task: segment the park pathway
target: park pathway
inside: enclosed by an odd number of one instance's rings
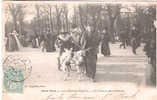
[[[127,47],[126,49],[119,48],[119,43],[115,43],[117,44],[110,44],[111,50],[111,56],[107,57],[105,57],[99,53],[98,55],[97,68],[96,77],[96,81],[99,83],[113,82],[114,84],[115,82],[119,83],[123,82],[128,83],[134,83],[140,85],[145,85],[148,78],[146,77],[149,77],[150,73],[151,66],[148,63],[147,57],[145,55],[143,51],[143,45],[137,49],[137,55],[134,55],[131,50],[131,47]],[[17,52],[17,54],[20,54],[26,56],[30,58],[32,62],[32,67],[33,65],[31,76],[24,82],[27,84],[36,84],[41,83],[39,84],[56,83],[60,83],[64,82],[63,79],[64,75],[63,72],[58,71],[57,68],[57,60],[58,52],[48,53],[44,52],[43,54],[39,49],[28,48],[30,47],[26,48],[23,48],[21,52]],[[72,82],[76,80],[76,76],[74,75],[73,75],[71,80],[68,81],[71,82]],[[11,54],[13,53],[8,53]]]

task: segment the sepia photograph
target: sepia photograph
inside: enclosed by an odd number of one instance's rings
[[[38,85],[45,88],[48,86],[58,86],[58,89],[65,87],[67,88],[74,87],[76,88],[82,86],[86,88],[95,88],[101,86],[108,86],[112,85],[114,87],[143,87],[156,88],[156,29],[157,25],[156,18],[156,5],[152,3],[112,3],[80,3],[76,2],[70,3],[29,3],[31,2],[23,3],[19,3],[7,2],[3,4],[3,70],[4,74],[3,81],[3,93],[23,93],[28,92],[28,87],[31,88]],[[102,100],[100,99],[85,99],[88,100]],[[63,100],[61,99],[51,99],[46,100]],[[13,99],[3,99],[6,100],[15,100]],[[144,99],[137,99],[140,100],[146,100]],[[61,84],[64,87],[60,87]],[[106,100],[112,100],[111,98]]]

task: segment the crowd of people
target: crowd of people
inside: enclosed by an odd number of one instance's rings
[[[81,28],[76,25],[72,25],[72,31],[68,32],[61,32],[58,34],[51,34],[50,30],[43,32],[45,34],[37,35],[33,36],[31,40],[31,46],[34,48],[41,48],[42,53],[43,52],[52,52],[56,51],[56,45],[60,50],[58,60],[58,69],[61,70],[60,67],[60,61],[59,59],[63,52],[65,52],[65,48],[67,49],[71,49],[74,51],[84,50],[85,54],[86,73],[90,80],[94,81],[96,70],[97,54],[99,50],[98,51],[100,43],[101,45],[101,54],[105,56],[110,56],[111,54],[110,46],[109,44],[110,40],[110,36],[111,36],[107,27],[102,30],[102,32],[96,32],[92,26],[88,26],[84,29],[86,30],[81,30]],[[150,64],[151,64],[153,69],[153,73],[156,73],[156,32],[155,27],[152,27],[147,35],[140,35],[136,27],[134,26],[128,35],[127,30],[121,30],[120,33],[119,38],[121,42],[120,47],[121,49],[123,46],[124,50],[127,46],[131,46],[133,54],[136,54],[136,50],[140,45],[142,42],[145,43],[144,52],[145,50],[146,54],[150,60]],[[23,34],[19,40],[19,35],[16,31],[12,31],[14,32],[8,34],[6,37],[6,50],[9,51],[17,51],[20,49],[20,45],[26,46],[26,42],[24,37]],[[155,75],[151,77],[155,77]]]
[[[44,52],[52,52],[56,51],[55,44],[56,38],[56,34],[52,34],[50,31],[46,31],[42,32],[45,34],[36,35],[38,34],[26,36],[29,34],[25,35],[27,34],[22,34],[18,33],[14,30],[15,31],[6,34],[5,39],[5,46],[7,51],[12,52],[16,51],[20,51],[20,47],[26,47],[37,48],[41,48],[41,51]]]
[[[80,31],[80,28],[76,27],[75,27],[71,33],[74,33],[71,35],[70,33],[66,32],[61,33],[60,37],[58,38],[60,41],[61,42],[62,40],[63,45],[60,46],[61,51],[60,53],[60,57],[63,52],[64,52],[64,48],[74,48],[75,51],[82,49],[80,50],[84,49],[84,50],[88,49],[90,50],[86,51],[86,60],[85,58],[86,63],[87,77],[88,75],[90,79],[94,81],[94,79],[96,71],[97,53],[98,53],[99,44],[101,44],[101,54],[105,56],[110,56],[111,53],[110,48],[109,41],[110,43],[110,37],[108,29],[106,27],[100,34],[93,31],[92,32],[92,28],[86,27],[86,30],[83,32]],[[136,49],[141,46],[140,45],[141,43],[145,43],[144,50],[146,53],[146,54],[150,60],[150,64],[151,64],[153,69],[153,73],[156,73],[156,34],[155,27],[153,27],[147,35],[149,35],[147,36],[141,36],[141,34],[139,34],[136,27],[133,27],[131,31],[131,34],[127,36],[124,30],[121,34],[120,41],[121,41],[120,48],[123,46],[124,50],[127,46],[131,46],[132,48],[132,53],[136,55]],[[155,84],[157,82],[154,82],[156,78],[152,78],[152,80]],[[155,77],[156,74],[152,74],[153,76],[151,77]],[[58,68],[60,71],[60,66]],[[148,36],[150,37],[148,39]],[[147,38],[145,39],[144,37],[145,37]],[[89,49],[90,48],[92,49]]]
[[[132,53],[136,55],[136,50],[139,46],[140,48],[140,45],[142,41],[141,42],[142,37],[141,34],[135,26],[133,26],[129,32],[128,30],[130,29],[121,30],[120,35],[120,42],[121,40],[120,48],[124,47],[123,48],[125,49],[129,46],[133,47],[132,48]]]
[[[97,58],[97,51],[99,44],[99,39],[100,41],[99,37],[100,38],[98,34],[94,33],[91,32],[94,32],[90,26],[86,27],[86,30],[85,31],[81,31],[81,29],[75,25],[73,25],[73,29],[71,33],[67,32],[65,32],[61,33],[58,37],[57,42],[58,47],[60,47],[60,57],[64,51],[65,48],[68,49],[72,48],[74,52],[81,50],[83,50],[85,55],[84,62],[85,60],[86,70],[86,76],[90,79],[88,80],[95,81],[96,66]],[[60,71],[60,62],[58,68]],[[69,64],[68,61],[67,64]]]

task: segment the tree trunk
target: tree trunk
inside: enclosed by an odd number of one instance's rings
[[[65,14],[66,20],[66,28],[67,32],[69,32],[69,28],[68,19],[68,14],[67,13]]]
[[[51,7],[50,9],[50,23],[51,31],[53,32],[54,31],[53,26],[52,16]]]
[[[84,32],[85,28],[85,27],[83,23],[83,19],[82,12],[83,14],[81,7],[79,5],[79,14],[81,27]]]
[[[17,32],[18,31],[17,24],[17,20],[15,15],[13,18],[14,28],[13,29]]]

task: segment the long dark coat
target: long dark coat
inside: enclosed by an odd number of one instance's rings
[[[18,49],[17,41],[16,41],[15,37],[11,34],[9,34],[8,41],[8,51],[17,51]]]
[[[86,73],[88,77],[93,79],[95,77],[96,69],[97,58],[98,46],[100,41],[99,37],[97,33],[91,33],[86,32],[82,33],[82,35],[80,39],[80,44],[82,48],[82,49],[87,50],[86,53],[85,61],[86,65]]]
[[[102,40],[101,48],[101,52],[104,56],[109,55],[110,55],[110,51],[109,42],[109,35],[108,34],[104,34]]]

